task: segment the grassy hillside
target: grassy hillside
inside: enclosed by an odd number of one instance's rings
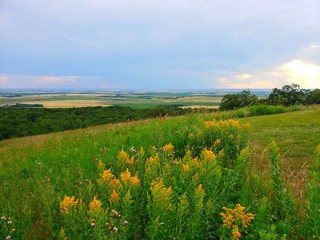
[[[207,125],[203,123],[217,117],[214,113],[171,118],[161,118],[128,123],[98,126],[85,129],[0,141],[0,214],[11,218],[12,224],[2,221],[1,237],[11,234],[17,237],[33,239],[64,238],[64,234],[74,240],[81,233],[84,238],[97,238],[104,236],[115,239],[164,238],[189,238],[193,236],[208,238],[221,237],[228,239],[238,234],[247,239],[269,239],[287,236],[294,238],[298,236],[306,236],[306,232],[319,231],[311,224],[307,225],[313,230],[303,228],[305,224],[295,223],[290,217],[293,211],[301,212],[302,207],[291,202],[286,194],[285,185],[277,168],[279,163],[286,180],[291,181],[295,197],[304,189],[304,181],[296,182],[302,177],[307,179],[307,169],[315,158],[315,150],[320,141],[320,108],[268,116],[244,118],[240,121],[250,123],[251,127],[244,128],[236,122],[213,122]],[[120,179],[122,188],[116,192],[120,195],[119,206],[111,201],[112,192],[99,181],[110,168],[115,180]],[[240,211],[243,217],[247,217],[247,227],[238,223],[227,225],[222,215],[237,218],[231,214]],[[140,185],[136,188],[125,185],[124,174],[129,169],[132,177],[137,176]],[[159,201],[166,204],[166,215],[156,202],[155,185],[159,188],[158,194],[164,194]],[[271,147],[273,163],[269,163],[270,155],[269,147],[271,139],[275,140],[280,148],[280,160],[275,146]],[[67,202],[71,203],[67,209],[74,203],[74,211],[67,216],[60,205]],[[159,168],[148,168],[148,164],[159,155]],[[307,212],[307,218],[300,220],[305,222],[315,220],[312,211]],[[248,136],[252,159],[247,155],[245,147]],[[119,157],[122,150],[126,153],[125,162],[119,165]],[[89,206],[98,205],[101,199],[102,205],[95,214]],[[105,225],[106,221],[115,225],[118,232]],[[122,214],[122,218],[114,216],[114,208]],[[172,224],[179,222],[179,212],[186,223]],[[188,177],[184,176],[189,167],[193,173]],[[310,203],[315,194],[311,191],[308,197]],[[79,207],[79,198],[87,207]],[[237,203],[247,207],[246,213]],[[154,175],[150,174],[151,169],[158,169]],[[129,221],[128,227],[122,225],[121,222]],[[198,209],[197,215],[192,215],[193,209]],[[215,163],[211,163],[208,156],[212,156]],[[11,233],[11,224],[17,230]],[[131,157],[134,157],[134,164],[130,165]],[[248,220],[252,213],[255,219]],[[104,222],[104,227],[99,226],[100,222]],[[197,172],[200,178],[196,181]]]
[[[262,116],[243,119],[251,124],[251,128],[249,128],[250,138],[250,146],[253,157],[253,164],[260,170],[260,174],[262,174],[266,168],[268,161],[268,153],[267,148],[271,141],[271,140],[275,140],[280,148],[281,160],[280,165],[284,176],[291,186],[293,195],[297,198],[304,196],[305,182],[307,178],[307,170],[311,162],[314,158],[315,148],[320,142],[320,109],[318,108],[275,115]]]

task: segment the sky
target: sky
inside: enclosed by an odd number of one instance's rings
[[[274,88],[293,83],[299,84],[301,88],[320,88],[320,0],[178,0],[0,0],[0,88],[65,88],[88,89],[139,89],[154,90],[175,89],[258,88]]]

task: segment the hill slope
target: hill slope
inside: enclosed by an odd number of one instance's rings
[[[94,221],[113,221],[113,224],[120,224],[109,211],[113,209],[119,210],[132,223],[127,229],[119,226],[119,236],[134,239],[154,236],[159,239],[178,236],[187,238],[199,234],[204,238],[213,237],[228,237],[236,233],[252,239],[272,234],[276,237],[282,237],[285,233],[292,237],[305,235],[305,226],[309,226],[311,230],[318,230],[314,226],[292,222],[294,207],[283,189],[280,173],[277,169],[277,154],[274,146],[272,147],[274,163],[270,166],[266,151],[272,138],[278,143],[282,159],[279,163],[287,179],[297,184],[293,186],[296,197],[303,188],[304,181],[295,182],[300,176],[307,177],[306,168],[311,164],[316,146],[320,143],[319,126],[320,108],[282,114],[241,119],[242,122],[249,122],[251,127],[246,130],[249,136],[252,160],[248,157],[248,152],[245,148],[246,134],[242,125],[235,121],[212,121],[216,114],[202,114],[171,118],[163,118],[118,124],[97,126],[85,129],[0,141],[0,214],[10,216],[16,227],[18,237],[34,239],[63,238],[63,233],[72,238],[81,234],[85,238],[93,238],[102,235],[114,236],[106,226],[99,232],[90,227],[93,223],[92,206],[99,206],[98,200],[102,200],[103,218],[95,216]],[[256,218],[249,230],[245,230],[246,226],[228,227],[222,223],[221,212],[245,211],[237,203],[249,208]],[[87,206],[77,207],[73,216],[63,215],[79,203],[80,199]],[[106,187],[103,181],[111,181],[122,188],[112,190],[116,185]],[[128,187],[128,181],[137,184],[138,188]],[[252,221],[251,214],[247,215],[248,225]],[[156,203],[157,194],[165,194]],[[177,226],[179,210],[181,222]],[[193,215],[192,209],[199,209]],[[160,206],[164,200],[167,205]],[[155,167],[150,167],[152,163],[156,163]],[[163,225],[156,221],[165,221]],[[269,229],[272,224],[276,229]],[[0,232],[2,238],[6,233]],[[310,214],[310,222],[314,215]]]

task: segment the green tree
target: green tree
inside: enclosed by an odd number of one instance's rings
[[[245,90],[242,91],[242,92],[235,94],[229,94],[225,95],[221,101],[219,109],[222,110],[231,110],[247,106],[254,104],[258,102],[258,99],[256,95],[251,95],[251,93],[249,89]]]
[[[272,92],[266,100],[268,104],[275,105],[280,105],[289,106],[298,104],[302,104],[304,101],[307,91],[299,88],[301,87],[297,84],[292,84],[290,85],[286,85],[284,86],[280,89],[276,88],[272,90]]]
[[[304,102],[304,104],[310,105],[313,104],[320,104],[320,89],[313,89],[315,90],[311,91],[306,94],[306,98]]]

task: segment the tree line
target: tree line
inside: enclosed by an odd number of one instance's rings
[[[285,85],[280,89],[274,88],[271,93],[268,97],[264,99],[260,99],[255,95],[251,93],[249,89],[243,91],[239,93],[233,94],[228,94],[223,97],[220,104],[219,109],[222,110],[231,110],[257,104],[280,105],[287,106],[298,105],[302,104],[303,105],[307,105],[320,104],[320,89],[316,89],[312,90],[301,89],[298,84],[292,84],[290,85]]]
[[[190,109],[182,109],[175,106],[164,106],[147,109],[133,109],[129,107],[115,106],[108,107],[94,107],[72,108],[58,108],[54,109],[42,108],[0,108],[0,140],[16,137],[20,137],[32,135],[43,134],[60,131],[77,129],[100,124],[124,122],[134,120],[158,117],[168,114],[171,116],[183,115],[191,111]]]

